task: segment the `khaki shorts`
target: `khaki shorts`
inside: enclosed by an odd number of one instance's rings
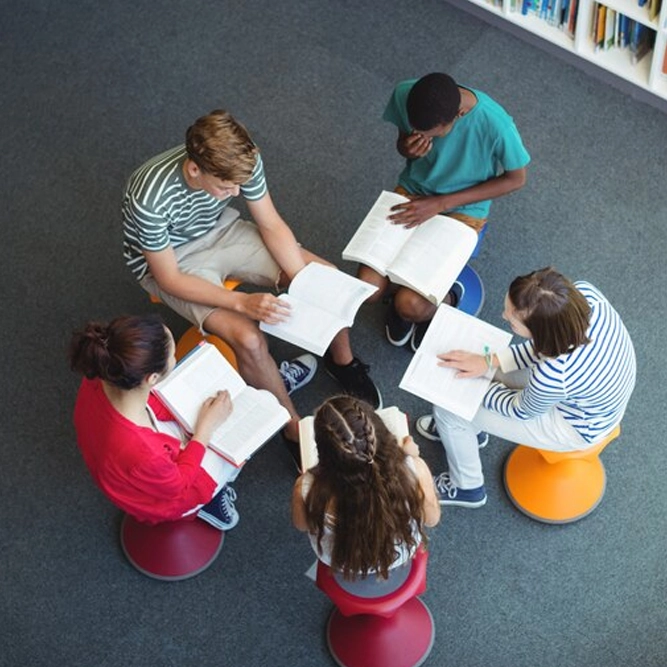
[[[454,211],[446,212],[442,214],[462,222],[473,229],[479,234],[485,226],[487,219],[481,219],[462,213]],[[409,193],[403,186],[399,185],[393,190],[397,193],[407,197],[416,196]]]
[[[228,278],[235,278],[252,285],[275,288],[280,278],[281,270],[266,247],[255,223],[241,219],[238,212],[228,207],[224,212],[214,228],[201,237],[173,249],[174,250],[180,271],[186,274],[197,276],[218,286]],[[205,320],[216,308],[211,306],[194,303],[174,297],[160,289],[151,274],[147,273],[139,284],[148,292],[157,297],[176,312],[200,328]]]

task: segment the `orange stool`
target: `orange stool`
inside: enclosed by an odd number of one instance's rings
[[[237,371],[238,368],[234,351],[227,343],[220,338],[211,334],[203,335],[194,324],[181,336],[176,345],[176,350],[175,355],[177,360],[181,359],[197,345],[204,340],[216,346],[223,355],[232,365]],[[241,284],[241,280],[232,279],[228,279],[223,282],[223,288],[230,290],[234,290]],[[154,303],[161,303],[160,297],[150,294],[150,300]]]
[[[318,560],[316,584],[329,597],[336,606],[329,618],[326,631],[328,647],[335,662],[343,667],[415,667],[422,664],[432,649],[435,633],[433,619],[428,608],[417,596],[426,590],[426,567],[429,553],[421,547],[412,559],[411,570],[402,586],[392,593],[376,598],[357,597],[340,587],[329,567]]]
[[[165,581],[178,581],[193,577],[207,569],[216,559],[222,547],[224,537],[224,533],[194,516],[178,520],[151,525],[140,522],[126,514],[123,519],[121,527],[121,545],[124,553],[132,565],[146,576]]]
[[[605,439],[585,450],[562,452],[555,452],[518,445],[507,458],[504,469],[504,484],[511,501],[521,511],[533,519],[546,523],[562,524],[576,521],[586,516],[596,508],[604,495],[606,484],[606,474],[599,455],[608,444],[620,435],[620,424]]]

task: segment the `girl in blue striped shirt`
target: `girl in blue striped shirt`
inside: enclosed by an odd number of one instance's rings
[[[479,377],[491,368],[498,369],[480,407],[471,423],[435,405],[432,414],[418,419],[417,430],[426,438],[442,440],[450,470],[435,478],[441,504],[474,507],[482,506],[486,500],[479,448],[485,444],[489,433],[509,441],[551,451],[583,450],[602,440],[621,421],[635,383],[636,363],[632,341],[619,315],[598,289],[584,281],[573,283],[552,268],[546,268],[515,278],[506,295],[503,316],[515,333],[528,340],[493,354],[481,355],[455,349],[439,356],[440,365],[457,369],[461,378]]]

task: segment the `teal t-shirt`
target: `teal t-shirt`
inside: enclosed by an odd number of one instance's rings
[[[478,102],[469,112],[457,119],[451,131],[443,137],[434,137],[431,150],[423,157],[407,161],[399,177],[399,184],[411,193],[425,195],[450,193],[481,183],[505,171],[523,168],[530,162],[530,156],[525,148],[512,118],[500,105],[483,92],[468,88],[476,97]],[[396,125],[402,132],[409,133],[413,131],[408,120],[406,104],[408,94],[417,79],[413,79],[397,84],[383,115],[383,119]],[[491,199],[462,206],[454,210],[482,220],[488,217]]]

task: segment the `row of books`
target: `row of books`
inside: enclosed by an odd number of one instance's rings
[[[534,16],[566,32],[569,36],[574,37],[576,26],[578,11],[578,0],[510,0],[510,11],[519,12],[523,15],[528,16]]]
[[[593,7],[593,20],[591,26],[591,38],[597,50],[608,50],[613,48],[624,49],[629,49],[633,63],[637,63],[650,52],[654,45],[656,34],[651,28],[620,13],[600,3],[595,3]]]

